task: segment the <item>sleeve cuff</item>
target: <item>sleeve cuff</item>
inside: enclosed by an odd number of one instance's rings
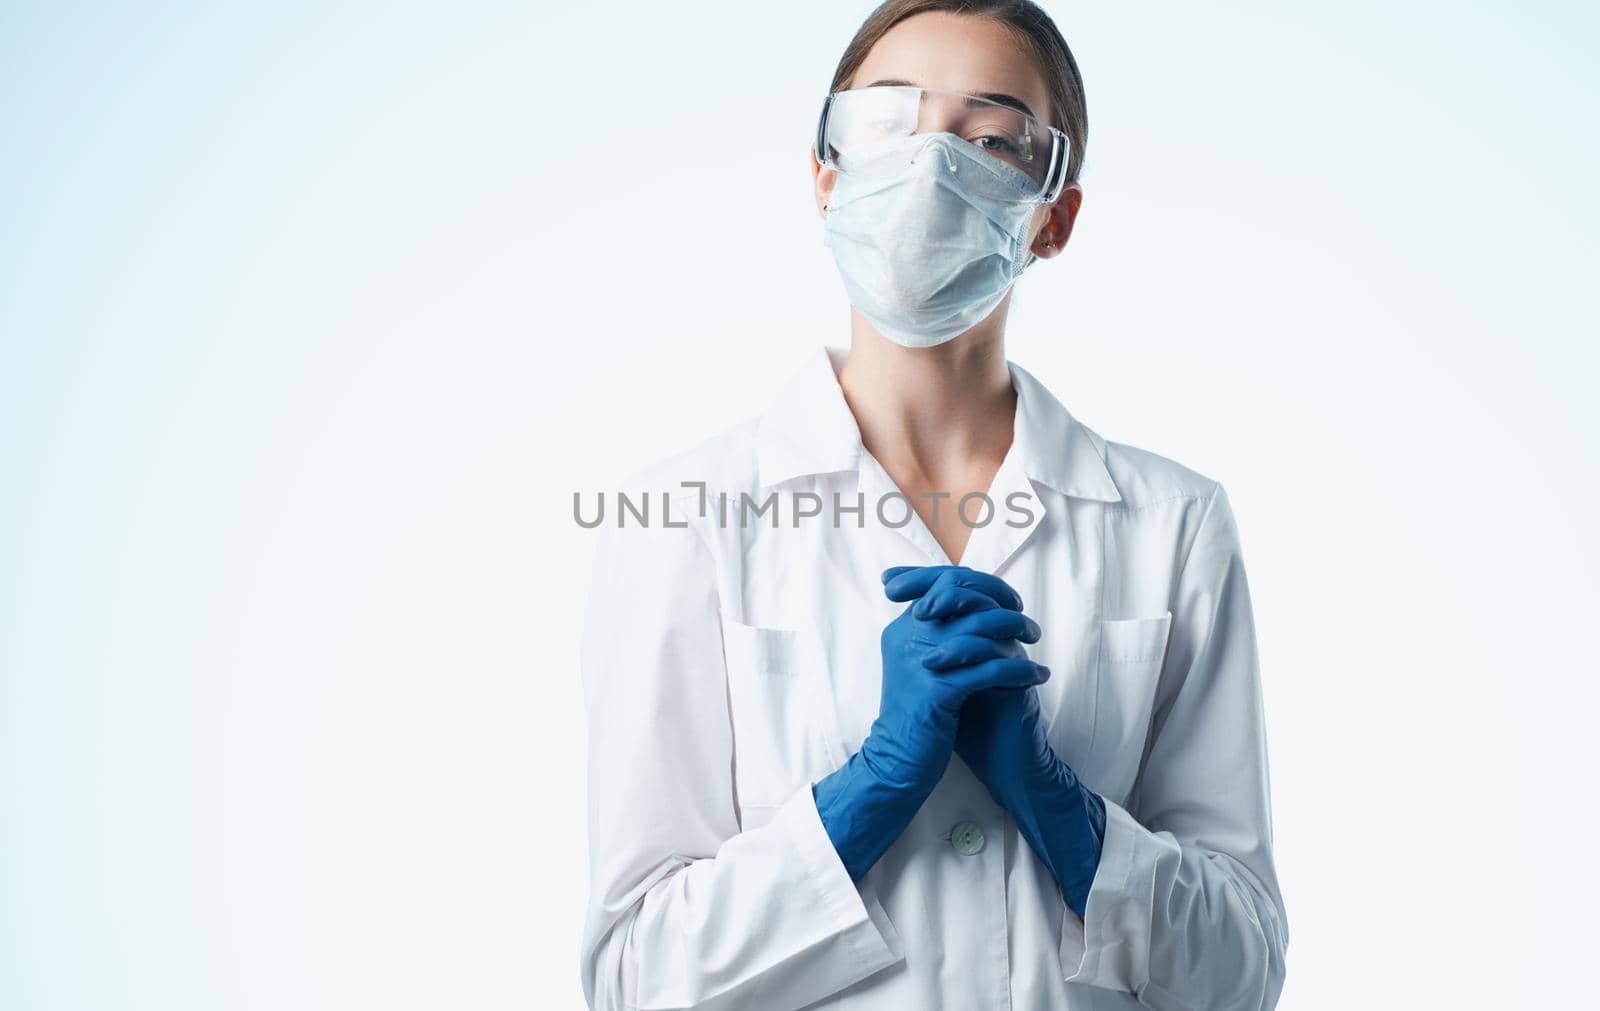
[[[865,976],[903,960],[904,952],[900,937],[883,908],[869,879],[853,881],[838,854],[817,809],[812,784],[808,781],[781,806],[771,822],[790,841],[807,878],[812,883],[840,938],[853,953]]]
[[[1136,994],[1148,982],[1149,950],[1157,863],[1180,849],[1174,839],[1148,831],[1123,807],[1104,797],[1106,822],[1101,858],[1081,920],[1071,908],[1065,906],[1060,957],[1065,981]]]

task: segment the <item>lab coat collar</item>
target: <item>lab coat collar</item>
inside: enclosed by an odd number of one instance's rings
[[[849,352],[844,347],[824,346],[806,360],[759,421],[758,462],[762,486],[772,486],[800,476],[860,469],[865,451],[858,427],[838,384],[837,373]],[[1012,446],[1028,477],[1067,496],[1109,502],[1122,499],[1107,469],[1104,457],[1104,439],[1076,419],[1032,374],[1010,361],[1006,362],[1019,398]]]

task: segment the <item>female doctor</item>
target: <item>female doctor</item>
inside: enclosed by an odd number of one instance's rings
[[[1274,868],[1265,728],[1251,604],[1235,518],[1220,482],[1151,452],[1102,438],[1003,353],[1011,284],[1064,247],[1080,204],[1086,115],[1079,71],[1055,24],[1028,0],[888,0],[868,17],[840,60],[817,130],[812,166],[822,230],[851,302],[849,350],[821,346],[763,413],[632,478],[602,531],[582,642],[589,781],[590,896],[581,941],[581,980],[590,1007],[612,1009],[1263,1009],[1275,1006],[1284,980],[1288,924]]]

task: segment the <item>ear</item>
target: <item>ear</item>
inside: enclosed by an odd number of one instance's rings
[[[1069,238],[1083,197],[1082,186],[1077,180],[1065,185],[1057,199],[1049,206],[1048,215],[1030,247],[1035,256],[1045,260],[1061,253]]]
[[[818,159],[814,146],[808,146],[808,152],[813,180],[814,197],[820,216],[826,217],[827,203],[831,195],[836,179],[836,170],[822,166]]]

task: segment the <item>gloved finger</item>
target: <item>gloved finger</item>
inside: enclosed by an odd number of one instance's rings
[[[952,680],[967,694],[991,687],[1026,687],[1044,683],[1050,676],[1049,669],[1024,657],[1002,657],[984,661],[974,665],[952,668],[943,672],[943,676]]]
[[[885,592],[889,599],[897,601],[911,600],[924,594],[944,572],[957,567],[946,565],[928,565],[924,566],[896,566],[886,570],[883,574]]]
[[[1022,601],[1019,594],[1003,580],[991,574],[960,566],[950,566],[937,574],[924,592],[929,593],[948,587],[961,587],[978,591],[987,594],[1001,606],[1013,610],[1022,610]],[[901,580],[911,577],[902,575]]]
[[[974,612],[1002,608],[993,598],[976,590],[958,586],[936,588],[911,604],[910,613],[917,619],[926,621],[945,620]]]
[[[1026,643],[1036,643],[1043,632],[1035,621],[1023,613],[994,606],[990,609],[981,610],[955,618],[944,626],[949,635],[973,635],[999,639],[1012,639]]]
[[[1026,656],[1020,644],[1013,639],[999,639],[976,635],[956,635],[943,640],[939,646],[924,654],[921,663],[929,670],[940,671],[962,666],[969,666],[988,660],[1005,657]]]
[[[923,569],[930,568],[930,566],[905,565],[891,567],[885,570],[882,574],[882,582],[886,584],[895,578],[905,573]]]

